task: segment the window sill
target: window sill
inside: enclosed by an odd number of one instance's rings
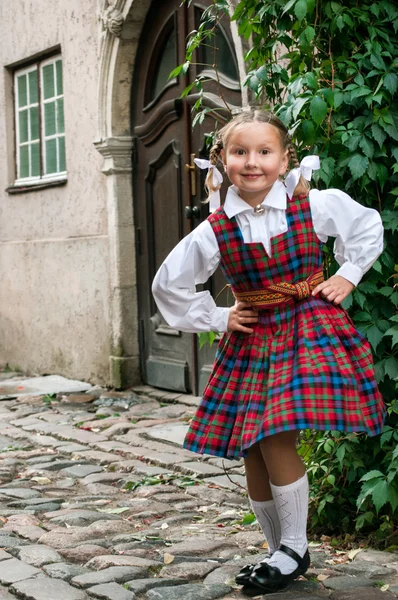
[[[63,179],[61,179],[50,181],[45,181],[41,180],[36,183],[32,184],[27,184],[25,185],[21,184],[8,186],[5,191],[10,194],[19,194],[42,190],[44,189],[62,186],[66,185],[67,181],[67,177]]]

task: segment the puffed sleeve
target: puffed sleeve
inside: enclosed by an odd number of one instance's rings
[[[314,229],[319,239],[325,242],[329,236],[335,237],[334,255],[341,268],[336,272],[356,286],[364,275],[371,267],[383,250],[383,228],[380,216],[376,210],[362,206],[347,194],[337,189],[330,189],[326,190],[311,190],[309,197]]]
[[[196,292],[196,285],[205,283],[215,271],[220,261],[220,255],[218,245],[209,221],[204,221],[190,234],[183,239],[179,243],[167,257],[159,269],[152,284],[152,291],[157,305],[162,315],[168,324],[183,332],[206,332],[210,331],[225,332],[227,328],[229,309],[217,307],[209,291]]]

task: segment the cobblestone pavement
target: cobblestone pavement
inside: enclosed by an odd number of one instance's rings
[[[142,387],[125,393],[107,392],[97,387],[87,393],[56,396],[27,396],[17,399],[3,399],[0,406],[0,600],[83,600],[87,599],[120,600],[241,600],[245,598],[234,583],[234,577],[242,565],[261,560],[263,539],[256,524],[244,525],[242,521],[248,509],[241,463],[194,455],[180,448],[187,422],[198,404],[199,399]],[[267,598],[304,600],[328,598],[332,600],[385,600],[398,596],[398,554],[367,550],[349,555],[336,553],[324,545],[311,547],[312,566],[305,577],[280,594],[268,594]]]

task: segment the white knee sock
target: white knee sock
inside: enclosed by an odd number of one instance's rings
[[[283,486],[276,486],[271,483],[271,489],[273,494],[276,510],[278,514],[281,528],[281,538],[280,543],[285,545],[303,557],[307,549],[308,545],[306,532],[307,528],[308,504],[308,482],[307,473],[298,480],[290,484]],[[296,561],[282,552],[276,551],[272,558],[265,561],[269,564],[278,567],[283,574],[291,574],[298,566]]]
[[[270,554],[274,553],[280,545],[281,529],[278,514],[273,500],[265,501],[255,501],[251,499],[250,500],[252,508],[267,542]]]

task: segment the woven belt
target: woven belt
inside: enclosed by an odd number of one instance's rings
[[[263,308],[271,307],[291,301],[299,301],[310,296],[315,287],[324,280],[323,271],[319,269],[306,279],[294,284],[283,282],[276,284],[271,284],[266,288],[259,290],[255,290],[244,292],[232,290],[235,297],[238,301],[250,303],[252,307]]]

